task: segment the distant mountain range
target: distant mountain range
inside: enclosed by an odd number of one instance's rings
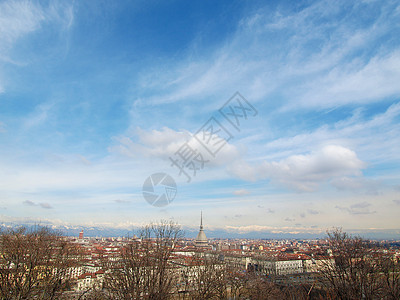
[[[119,228],[108,226],[93,226],[63,225],[56,225],[49,222],[37,223],[25,222],[27,223],[5,222],[0,222],[0,227],[17,227],[24,226],[30,228],[37,226],[45,226],[61,232],[61,234],[68,236],[74,236],[78,237],[81,230],[83,230],[86,237],[128,237],[138,233],[139,228]],[[301,233],[297,234],[289,233],[274,233],[267,231],[260,231],[246,232],[244,233],[227,231],[222,229],[208,229],[206,225],[204,230],[208,239],[220,238],[224,239],[226,238],[259,239],[317,239],[326,237],[325,233],[318,234],[312,233]],[[366,231],[358,230],[348,231],[355,235],[359,235],[364,238],[371,239],[376,239],[380,240],[384,239],[393,240],[400,240],[400,230],[374,230]],[[184,234],[185,238],[195,238],[199,230],[183,226]]]

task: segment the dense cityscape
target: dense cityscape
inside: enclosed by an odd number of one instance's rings
[[[45,227],[10,229],[2,228],[0,242],[0,295],[2,299],[194,299],[303,299],[398,299],[400,295],[400,241],[371,241],[351,236],[339,229],[329,232],[326,239],[308,240],[207,239],[201,217],[199,231],[196,239],[185,238],[179,225],[164,221],[147,225],[132,237],[85,237],[83,229],[77,237],[65,237]]]

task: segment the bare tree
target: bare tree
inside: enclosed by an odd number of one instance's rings
[[[382,276],[382,284],[384,288],[384,294],[387,299],[400,299],[400,264],[398,258],[394,258],[392,253],[385,253],[380,256],[379,261],[379,270]]]
[[[180,226],[172,222],[161,221],[160,223],[147,225],[140,230],[139,235],[139,240],[132,241],[120,249],[119,253],[114,257],[109,257],[103,260],[105,269],[110,270],[105,274],[104,283],[104,288],[109,294],[110,298],[125,299],[169,299],[176,286],[177,280],[176,273],[170,264],[169,260],[174,249],[178,238],[182,237],[183,234]]]
[[[244,274],[243,274],[236,268],[229,266],[227,266],[226,275],[226,279],[228,283],[229,295],[230,297],[235,299],[240,297],[242,295],[244,288],[244,282],[243,277],[244,279]]]
[[[104,300],[109,299],[109,297],[104,290],[100,289],[93,287],[95,288],[91,288],[85,291],[79,295],[78,300]]]
[[[245,294],[246,298],[251,299],[277,299],[281,298],[281,293],[278,287],[272,282],[268,281],[265,277],[254,274],[249,274],[246,281],[245,288]]]
[[[379,262],[380,258],[379,253],[375,247],[366,241],[359,237],[351,237],[340,229],[336,229],[328,233],[330,250],[332,251],[331,258],[327,260],[321,272],[324,282],[328,283],[328,287],[339,299],[375,299],[383,296],[382,276],[379,270]]]
[[[183,268],[183,275],[184,281],[183,283],[186,289],[186,293],[193,299],[227,299],[227,293],[228,284],[227,277],[227,271],[225,263],[214,256],[205,256],[198,254],[191,258]]]
[[[22,227],[17,229],[9,229],[1,231],[0,236],[0,297],[3,299],[56,299],[60,298],[63,292],[71,288],[74,280],[68,276],[68,269],[78,265],[80,252],[78,248],[64,239],[61,235],[45,227],[38,227],[32,230]]]

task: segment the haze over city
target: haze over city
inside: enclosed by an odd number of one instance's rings
[[[375,238],[398,239],[400,203],[400,1],[186,1],[50,2],[0,1],[0,224],[48,224],[67,227],[95,226],[127,230],[161,219],[176,221],[190,232],[197,233],[202,210],[204,229],[209,237],[321,237],[331,227],[341,227],[348,232]],[[218,118],[230,134],[230,140],[188,180],[171,162],[171,158],[211,117]],[[177,192],[171,203],[162,207],[151,206],[142,195],[143,184],[151,174],[168,173],[177,184]],[[237,91],[254,110],[236,128],[220,115],[219,110]]]

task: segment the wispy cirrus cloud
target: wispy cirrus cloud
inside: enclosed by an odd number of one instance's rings
[[[388,55],[384,53],[371,59],[363,65],[359,62],[345,68],[341,67],[336,67],[329,71],[323,78],[314,80],[309,84],[305,84],[304,87],[307,91],[302,95],[296,105],[323,107],[336,107],[334,106],[349,104],[349,99],[351,99],[351,104],[358,103],[366,103],[378,101],[383,98],[400,95],[400,88],[395,83],[400,80],[400,52],[396,51]]]
[[[32,2],[26,1],[2,1],[0,4],[0,64],[5,64],[9,63],[14,64],[19,64],[12,56],[10,52],[17,40],[25,35],[37,30],[44,19],[44,14],[40,7],[39,7]],[[5,89],[5,85],[8,77],[3,70],[0,70],[0,94],[4,93]]]
[[[71,28],[74,18],[73,7],[73,3],[62,3],[57,1],[53,1],[48,4],[22,0],[11,0],[0,2],[0,64],[19,66],[25,66],[31,63],[31,56],[34,51],[26,52],[22,55],[18,55],[19,51],[15,51],[15,46],[22,40],[32,34],[41,30],[46,27],[49,28],[54,24],[58,30],[62,30],[64,34],[58,37],[65,38],[66,36],[65,32]],[[4,73],[6,71],[0,70],[0,94],[5,92],[5,88],[6,84],[15,84],[9,75]],[[59,48],[56,52],[59,52]]]
[[[347,118],[337,120],[332,124],[326,124],[299,132],[291,136],[278,137],[262,144],[264,150],[261,157],[271,160],[281,159],[293,155],[297,155],[299,148],[302,151],[311,151],[321,145],[336,143],[340,144],[345,147],[355,147],[368,161],[381,162],[385,160],[396,160],[400,159],[397,149],[400,145],[400,142],[394,137],[400,134],[400,126],[398,120],[400,116],[400,103],[396,102],[388,107],[385,111],[367,116],[362,110],[355,110],[352,115]],[[372,139],[375,143],[370,143]]]
[[[12,0],[10,1],[4,1],[0,3],[0,52],[1,54],[0,59],[4,59],[4,54],[7,53],[20,38],[41,28],[46,21],[55,22],[63,25],[67,30],[72,26],[74,17],[73,12],[73,5],[57,2],[52,2],[48,5],[22,0]]]
[[[35,109],[30,115],[26,117],[24,122],[24,126],[26,129],[30,129],[34,127],[36,127],[45,123],[48,118],[52,108],[54,104],[47,103],[43,103],[39,105],[35,108]]]
[[[153,91],[152,96],[139,98],[136,103],[143,105],[194,101],[206,98],[220,98],[224,91],[238,88],[250,98],[256,101],[279,96],[285,109],[294,109],[300,106],[310,109],[317,108],[329,108],[347,104],[376,102],[386,97],[399,95],[400,90],[395,83],[400,79],[400,55],[395,45],[400,44],[400,39],[394,37],[391,45],[382,44],[381,40],[393,32],[392,22],[399,25],[398,7],[395,2],[388,2],[378,7],[378,3],[351,3],[343,1],[334,5],[328,1],[315,1],[300,10],[281,9],[271,14],[268,8],[262,8],[243,18],[232,38],[205,59],[174,62],[169,65],[143,75],[141,80],[142,86],[151,86]],[[370,12],[370,16],[357,22],[353,18],[361,10]],[[152,81],[157,79],[165,84],[154,85]]]
[[[40,28],[41,22],[46,18],[43,9],[38,5],[29,1],[3,1],[0,5],[0,52],[3,56],[5,51],[9,50],[17,40],[26,34],[34,31]]]

